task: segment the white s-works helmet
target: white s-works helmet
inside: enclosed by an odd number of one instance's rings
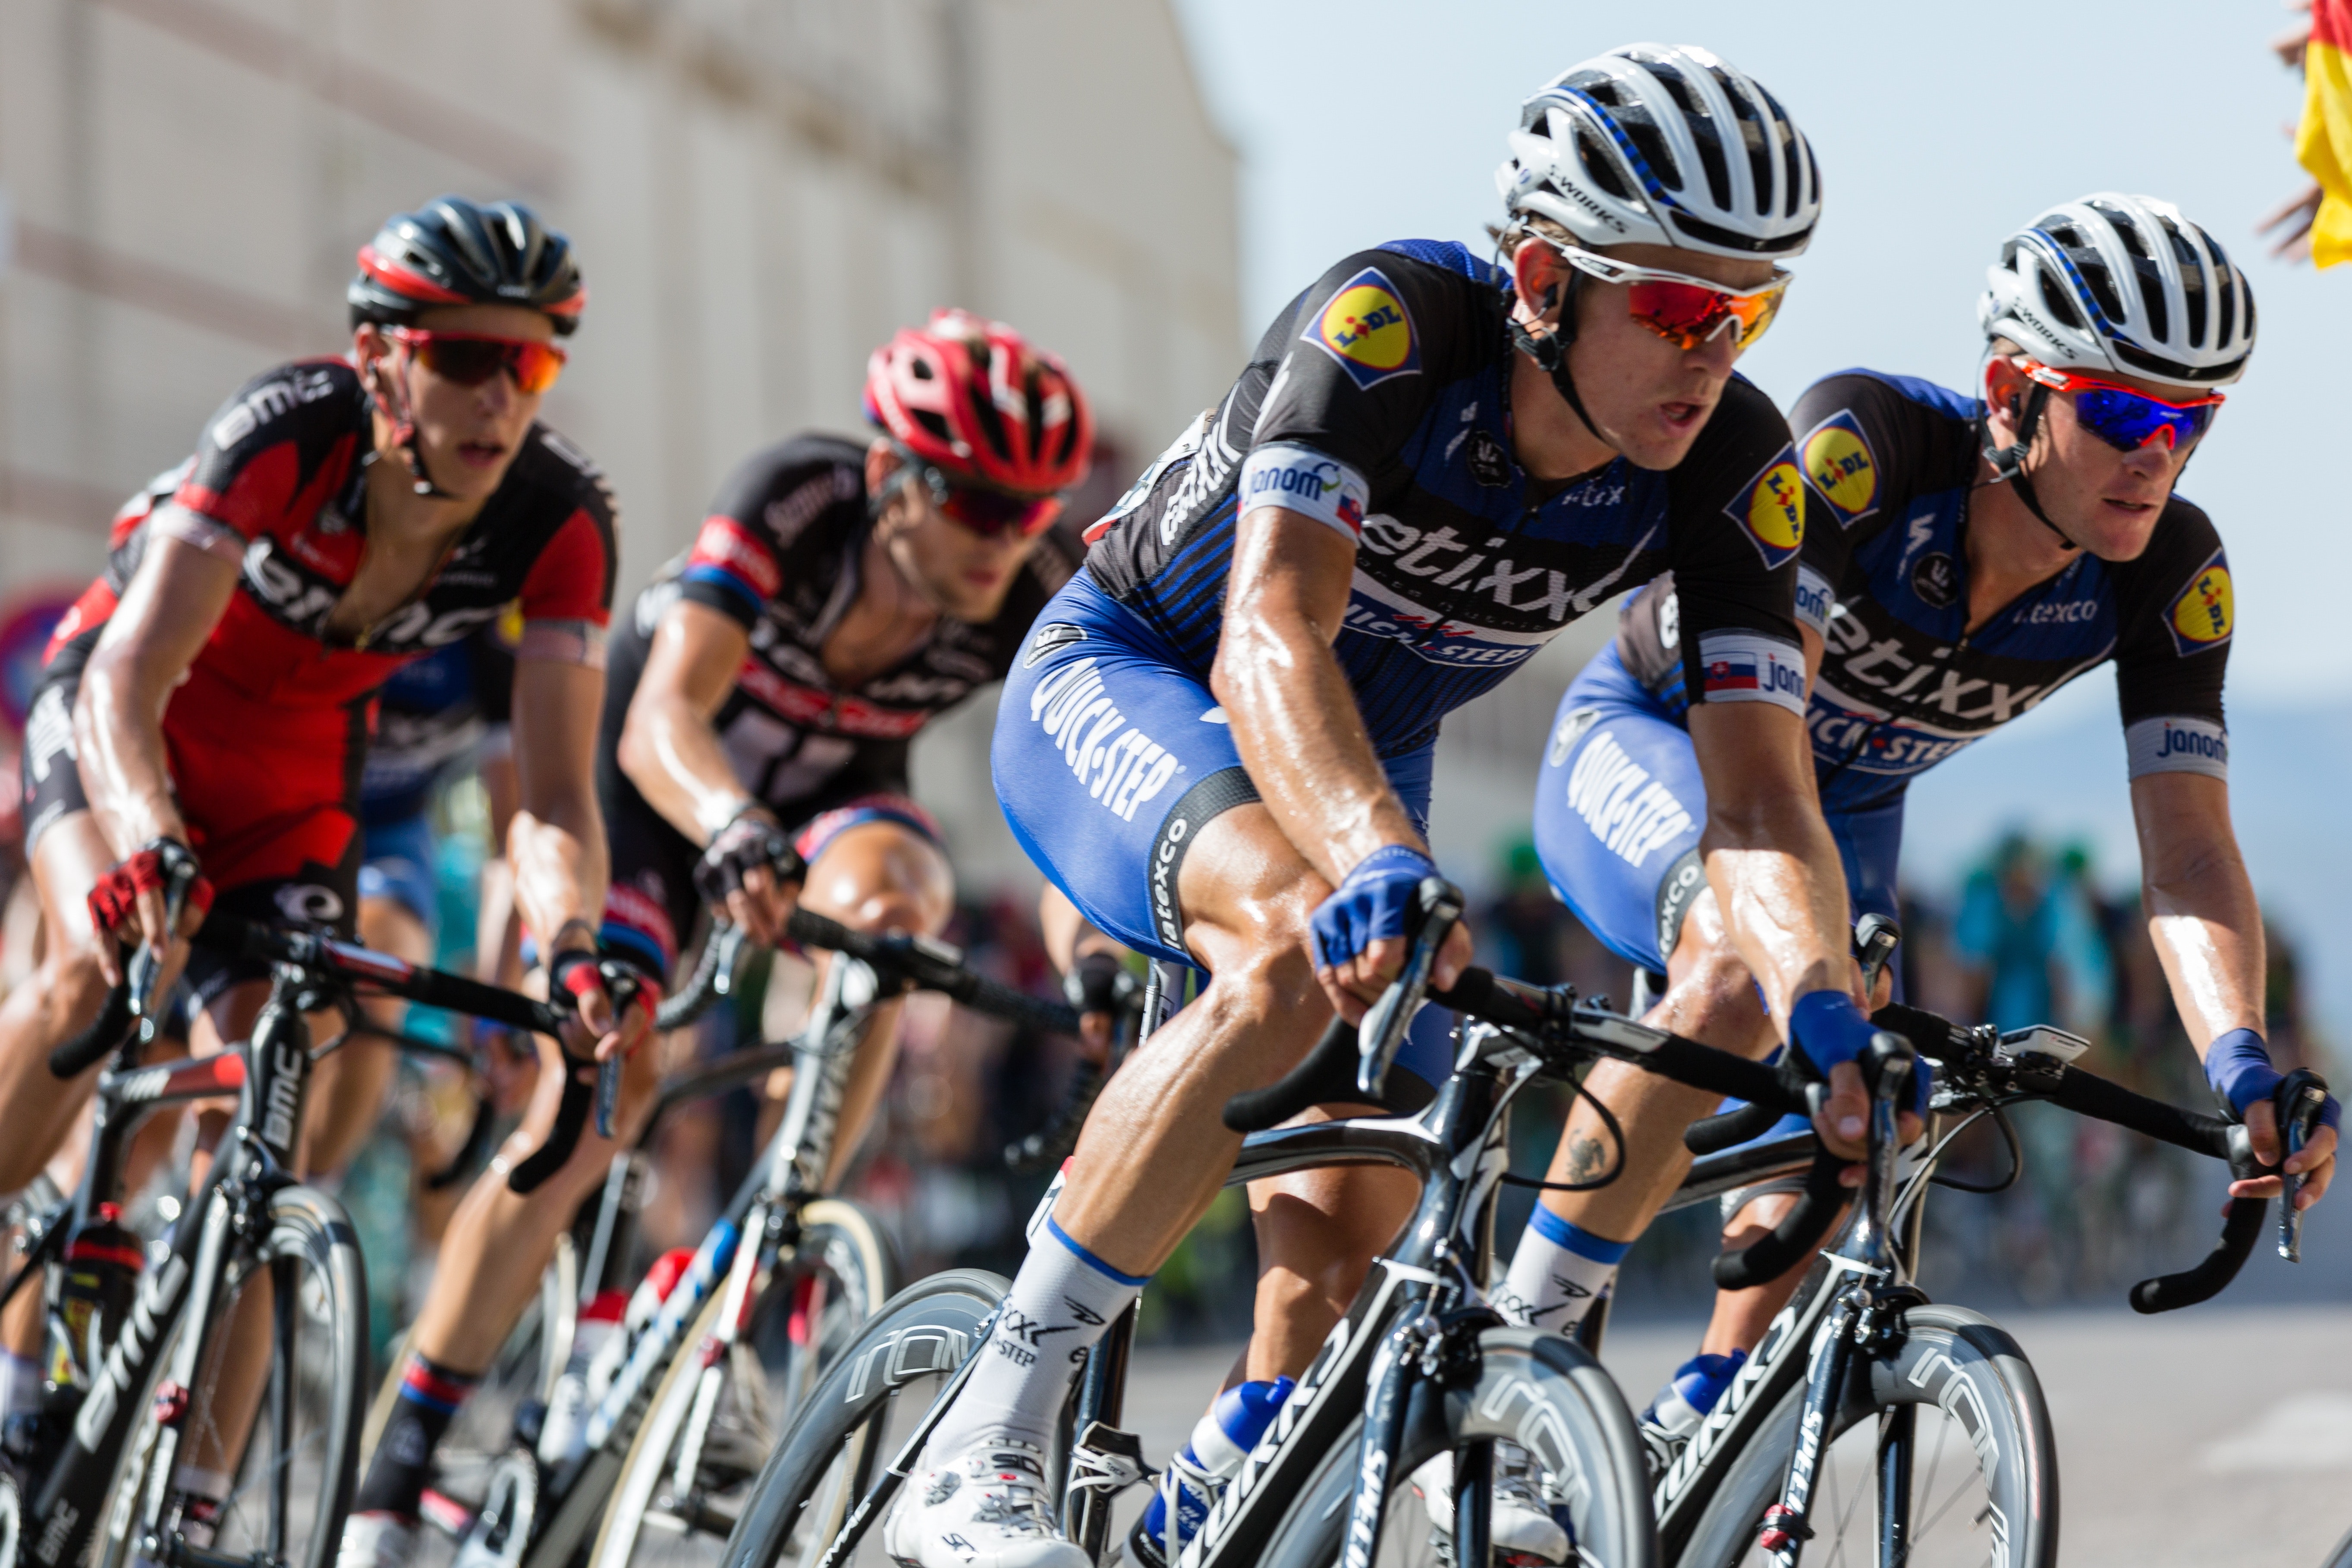
[[[2248,281],[2212,237],[2168,201],[2114,193],[2097,193],[2052,209],[2006,241],[1979,305],[1979,319],[1988,337],[2007,338],[2052,368],[2125,374],[2200,389],[2227,384],[2241,378],[2255,341],[2255,308]]]
[[[1511,216],[1538,216],[1560,223],[1586,247],[1646,242],[1733,258],[1786,258],[1805,249],[1821,211],[1820,179],[1809,142],[1778,101],[1759,84],[1711,52],[1695,47],[1635,44],[1615,49],[1570,68],[1526,100],[1496,182]]]

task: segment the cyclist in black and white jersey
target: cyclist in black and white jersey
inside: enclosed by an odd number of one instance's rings
[[[1798,604],[1812,679],[1808,713],[1814,775],[1857,910],[1895,915],[1896,867],[1908,782],[2105,661],[2115,663],[2149,927],[2184,1025],[2218,1093],[2270,1158],[2278,1152],[2270,1092],[2279,1080],[2263,1047],[2263,942],[2260,913],[2230,823],[2221,687],[2236,610],[2228,561],[2211,521],[2172,489],[2252,351],[2255,310],[2244,279],[2206,233],[2161,200],[2100,193],[2051,210],[2007,241],[1979,310],[1989,342],[1979,400],[1911,378],[1853,370],[1822,379],[1798,402],[1794,422],[1811,499]],[[1581,673],[1563,700],[1537,793],[1537,841],[1553,887],[1613,952],[1668,981],[1720,1034],[1768,1039],[1768,1022],[1697,866],[1698,829],[1711,805],[1688,732],[1677,584],[1662,577],[1626,605],[1617,643]],[[1511,1267],[1507,1300],[1526,1321],[1567,1328],[1581,1318],[1685,1164],[1678,1131],[1712,1107],[1699,1096],[1603,1065],[1587,1085],[1616,1111],[1629,1141],[1629,1177],[1595,1194],[1547,1194]],[[1794,1287],[1727,1294],[1701,1349],[1647,1412],[1654,1434],[1668,1445],[1697,1426]],[[1687,825],[1632,846],[1614,823],[1612,804],[1638,790],[1669,802]],[[2316,1203],[2334,1173],[2334,1101],[2325,1128],[2287,1168],[2308,1177],[2298,1202]],[[1603,1132],[1583,1114],[1572,1118],[1553,1168],[1564,1176],[1603,1156]],[[1792,1197],[1726,1200],[1738,1233],[1777,1223]],[[2232,1191],[2276,1193],[2273,1177]]]
[[[1528,100],[1501,180],[1510,225],[1498,267],[1454,245],[1402,241],[1343,259],[1280,314],[1229,395],[1167,453],[1099,530],[1085,569],[1055,597],[1009,678],[993,750],[999,799],[1031,856],[1097,927],[1132,948],[1209,972],[1209,986],[1111,1081],[982,1359],[885,1527],[894,1556],[927,1568],[1082,1568],[1086,1553],[1059,1536],[1043,1501],[1046,1459],[1076,1355],[1100,1336],[1215,1195],[1237,1149],[1219,1110],[1295,1064],[1337,1006],[1357,1017],[1402,962],[1405,909],[1432,866],[1423,829],[1437,723],[1614,591],[1671,567],[1685,584],[1696,725],[1719,791],[1715,863],[1769,990],[1859,1113],[1853,1055],[1871,1033],[1852,993],[1842,879],[1801,769],[1801,671],[1793,608],[1801,488],[1783,419],[1732,365],[1769,318],[1818,216],[1817,176],[1804,139],[1769,94],[1706,51],[1641,45],[1587,61]],[[1314,1352],[1413,1200],[1410,1177],[1358,1168],[1286,1177],[1255,1193],[1265,1271],[1244,1396],[1260,1424]],[[1132,1543],[1148,1561],[1186,1534],[1218,1483],[1187,1484],[1161,1535]],[[1442,984],[1467,960],[1467,932],[1456,932],[1437,965]]]

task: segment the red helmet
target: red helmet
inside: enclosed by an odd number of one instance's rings
[[[1016,494],[1042,496],[1066,489],[1083,478],[1090,463],[1094,425],[1087,400],[1058,358],[1034,348],[1013,329],[960,310],[941,310],[920,330],[902,330],[870,356],[864,395],[865,414],[895,441],[948,475]]]

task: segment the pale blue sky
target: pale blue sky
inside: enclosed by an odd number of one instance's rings
[[[2352,532],[2345,382],[2352,363],[2352,265],[2324,275],[2271,261],[2252,226],[2302,180],[2283,130],[2299,110],[2300,84],[2265,47],[2288,18],[2274,5],[2182,0],[1980,0],[1971,5],[1587,0],[1575,5],[1517,0],[1178,0],[1212,107],[1244,154],[1244,310],[1250,338],[1290,294],[1348,250],[1405,235],[1474,239],[1498,210],[1491,178],[1520,98],[1573,62],[1617,44],[1641,40],[1705,44],[1768,84],[1811,135],[1823,171],[1827,211],[1782,319],[1742,368],[1785,405],[1814,377],[1857,363],[1964,385],[1976,364],[1975,297],[2001,238],[2048,205],[2101,187],[2168,196],[2212,231],[2249,272],[2263,313],[2256,362],[2181,487],[2213,513],[2230,550],[2241,613],[2230,678],[2233,695],[2273,701],[2339,700]]]

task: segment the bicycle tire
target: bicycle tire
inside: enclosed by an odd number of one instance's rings
[[[1622,1394],[1602,1367],[1581,1347],[1556,1333],[1517,1327],[1489,1329],[1480,1334],[1481,1369],[1475,1384],[1445,1396],[1446,1425],[1458,1440],[1504,1438],[1519,1443],[1552,1474],[1584,1479],[1567,1503],[1581,1560],[1619,1568],[1658,1568],[1657,1540],[1641,1442]],[[1301,1490],[1258,1559],[1265,1568],[1328,1568],[1339,1562],[1357,1481],[1361,1423],[1352,1422]],[[1410,1448],[1397,1456],[1380,1556],[1380,1567],[1450,1561],[1450,1552],[1423,1551],[1432,1544],[1407,1476],[1440,1450]]]
[[[903,1290],[879,1310],[816,1387],[759,1476],[720,1556],[722,1568],[774,1568],[796,1543],[805,1548],[820,1534],[828,1541],[859,1489],[856,1484],[824,1486],[841,1468],[850,1479],[883,1461],[881,1428],[900,1391],[924,1377],[950,1375],[981,1344],[982,1329],[1010,1289],[1010,1281],[986,1271],[960,1269],[929,1277]],[[854,1562],[881,1563],[883,1521],[877,1519],[868,1530]]]
[[[681,1340],[633,1437],[590,1556],[589,1568],[675,1568],[705,1556],[681,1537],[697,1533],[708,1541],[709,1557],[716,1557],[734,1520],[705,1494],[723,1495],[756,1479],[759,1467],[740,1468],[712,1453],[706,1443],[684,1506],[663,1493],[663,1475],[682,1460],[678,1447],[692,1416],[706,1432],[718,1426],[718,1402],[730,1402],[735,1450],[755,1450],[763,1463],[823,1375],[877,1308],[898,1294],[899,1282],[892,1248],[876,1218],[854,1202],[825,1198],[802,1208],[802,1240],[793,1264],[776,1271],[746,1317],[743,1332],[725,1370],[704,1352],[718,1330],[724,1290],[715,1291]],[[788,1321],[781,1377],[768,1378],[758,1358],[759,1331],[777,1326],[771,1314],[781,1308],[789,1318],[812,1268],[821,1268],[845,1289],[808,1336],[805,1351]],[[647,1551],[646,1522],[658,1513],[665,1549]],[[760,1376],[761,1392],[749,1403],[737,1393],[747,1374]]]
[[[296,1379],[297,1399],[319,1421],[316,1435],[289,1444],[288,1433],[276,1431],[270,1393],[266,1389],[221,1518],[215,1550],[236,1556],[259,1552],[263,1541],[243,1539],[266,1528],[272,1471],[284,1488],[289,1515],[307,1496],[308,1522],[289,1535],[285,1568],[333,1568],[356,1483],[359,1445],[365,1411],[367,1363],[364,1266],[354,1232],[337,1201],[306,1186],[289,1186],[270,1196],[270,1224],[255,1250],[253,1268],[236,1279],[224,1275],[208,1321],[215,1329],[228,1322],[242,1286],[268,1266],[281,1289],[300,1270],[292,1313],[314,1321],[321,1332],[297,1342],[297,1363],[289,1367],[272,1347],[271,1385],[281,1376]],[[128,1568],[135,1553],[141,1498],[165,1479],[152,1473],[158,1437],[157,1396],[175,1358],[171,1350],[194,1317],[184,1310],[161,1345],[142,1393],[141,1414],[117,1459],[89,1558],[96,1568]],[[321,1295],[314,1307],[308,1286],[314,1279]],[[202,1401],[190,1401],[190,1425]]]
[[[1992,1320],[1965,1309],[1939,1305],[1914,1308],[1906,1314],[1906,1339],[1891,1360],[1872,1364],[1866,1398],[1858,1382],[1852,1385],[1824,1447],[1809,1521],[1818,1533],[1806,1552],[1814,1561],[1837,1560],[1831,1444],[1893,1404],[1937,1408],[1974,1447],[1989,1505],[1987,1540],[2000,1544],[1986,1556],[2005,1568],[2053,1568],[2058,1560],[2058,1489],[2052,1423],[2037,1378],[2017,1342]],[[1780,1500],[1805,1390],[1801,1384],[1785,1394],[1751,1442],[1740,1449],[1675,1562],[1674,1568],[1724,1568],[1762,1561],[1753,1545],[1761,1513]],[[1915,1476],[1915,1497],[1926,1490],[1932,1507],[1938,1467],[1931,1466],[1924,1484]],[[1937,1521],[1918,1527],[1915,1510],[1914,1558],[1924,1556],[1918,1542]],[[1860,1560],[1876,1561],[1874,1515],[1869,1546]],[[1971,1435],[1964,1411],[1977,1412],[1980,1423]]]

